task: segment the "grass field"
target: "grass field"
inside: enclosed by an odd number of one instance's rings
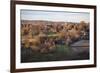
[[[22,63],[33,62],[41,62],[54,61],[58,61],[71,60],[78,60],[89,59],[89,53],[88,52],[78,53],[78,54],[75,52],[69,47],[65,45],[56,45],[56,47],[55,51],[47,53],[34,52],[30,49],[32,48],[26,48],[28,49],[24,48],[21,48],[21,61]]]
[[[33,52],[31,49],[32,48],[24,49],[26,48],[22,48],[21,53],[21,62],[35,62],[48,61],[55,61],[62,60],[66,60],[68,55],[70,52],[70,48],[68,46],[64,45],[56,45],[56,50],[52,52],[46,53]]]

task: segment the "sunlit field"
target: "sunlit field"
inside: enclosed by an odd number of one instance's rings
[[[52,61],[56,61],[73,60],[82,60],[89,59],[89,23],[87,23],[84,21],[78,22],[80,23],[72,22],[59,22],[49,21],[35,20],[31,21],[33,20],[21,20],[21,62],[25,63],[28,62],[39,62]]]

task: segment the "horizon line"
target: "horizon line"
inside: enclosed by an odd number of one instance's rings
[[[44,21],[55,22],[73,22],[71,21],[66,21],[64,20],[65,21],[60,20],[62,21],[56,20],[34,20],[28,19],[30,20],[23,20],[23,19],[20,21]],[[73,23],[80,23],[81,21],[77,22],[77,21]],[[91,22],[87,22],[83,20],[81,20],[84,21],[85,23],[89,23]]]

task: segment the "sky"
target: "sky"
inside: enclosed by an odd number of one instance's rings
[[[41,20],[54,21],[58,21],[71,22],[77,22],[84,21],[88,23],[89,21],[90,23],[90,14],[86,12],[74,12],[60,11],[45,11],[41,10],[43,11],[39,10],[21,10],[20,14],[21,12],[21,20]]]

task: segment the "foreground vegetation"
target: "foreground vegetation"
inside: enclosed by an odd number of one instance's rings
[[[26,49],[24,48],[21,49],[21,61],[22,63],[33,62],[41,62],[54,61],[58,61],[71,60],[80,60],[89,59],[89,53],[84,53],[86,52],[82,53],[78,53],[78,54],[73,51],[70,47],[63,45],[57,45],[56,48],[56,50],[51,52],[45,53],[33,52],[31,48]]]

